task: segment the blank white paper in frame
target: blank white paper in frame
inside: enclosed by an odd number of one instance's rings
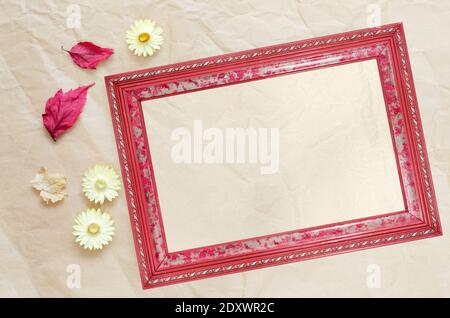
[[[167,242],[170,252],[347,220],[403,210],[404,206],[376,60],[361,62],[234,85],[146,101],[142,104]],[[247,131],[244,144],[229,139],[237,127]],[[228,144],[233,146],[235,160],[226,159]],[[240,148],[245,148],[245,162],[236,162]],[[213,141],[215,146],[223,144],[222,153],[210,152]],[[219,163],[210,163],[204,153],[214,154]],[[173,154],[174,148],[184,150],[182,160]],[[256,160],[250,160],[250,153],[257,147]],[[260,147],[267,136],[268,149]],[[270,144],[275,141],[279,146],[278,151]],[[185,148],[190,138],[190,150]]]

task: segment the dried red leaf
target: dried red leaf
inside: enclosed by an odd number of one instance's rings
[[[96,69],[97,64],[102,61],[107,59],[114,53],[113,49],[100,47],[91,42],[80,42],[73,47],[68,51],[64,50],[70,54],[71,58],[76,64],[82,68],[92,69]]]
[[[53,97],[49,98],[46,103],[45,112],[42,116],[44,125],[54,140],[65,131],[71,127],[72,127],[80,114],[86,102],[86,97],[88,89],[96,83],[85,86],[81,86],[73,90],[72,89],[65,93],[60,88]]]

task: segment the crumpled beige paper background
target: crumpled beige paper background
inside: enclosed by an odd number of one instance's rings
[[[450,201],[450,59],[450,42],[446,33],[450,28],[450,4],[446,1],[338,1],[334,3],[327,1],[145,1],[130,4],[120,1],[9,1],[0,3],[0,77],[1,99],[0,153],[2,185],[0,192],[0,297],[26,296],[65,297],[97,296],[188,297],[264,297],[273,296],[296,297],[321,296],[450,296],[450,253],[448,236]],[[369,4],[379,4],[381,11],[381,23],[404,22],[444,233],[443,237],[375,249],[170,286],[146,291],[141,290],[125,197],[122,190],[118,200],[106,206],[117,222],[117,233],[111,245],[101,253],[86,252],[76,246],[71,233],[73,218],[89,204],[80,191],[81,175],[91,165],[98,162],[110,163],[119,170],[118,159],[103,80],[104,75],[165,64],[366,27],[368,16],[373,8]],[[96,81],[88,96],[88,101],[80,118],[73,128],[54,143],[42,126],[41,116],[46,100],[59,88],[68,89]],[[138,58],[128,52],[124,40],[124,32],[135,19],[145,17],[155,18],[164,28],[166,42],[161,51],[149,59]],[[61,172],[68,176],[67,197],[62,204],[46,207],[28,183],[39,167],[44,165],[54,172]],[[75,42],[88,39],[102,46],[114,48],[116,53],[96,70],[80,70],[59,47],[70,48]],[[81,8],[81,27],[73,30],[66,25],[67,9],[71,3]],[[66,283],[71,263],[81,268],[81,288],[69,288]],[[381,274],[381,288],[367,288],[368,268],[378,268]]]

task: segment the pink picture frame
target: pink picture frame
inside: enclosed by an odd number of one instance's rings
[[[150,288],[288,263],[442,235],[438,211],[427,154],[403,27],[401,23],[393,24],[228,54],[108,76],[105,80],[120,161],[142,284],[143,288]],[[377,62],[405,208],[400,211],[387,211],[383,214],[359,219],[280,233],[270,233],[264,236],[173,252],[168,252],[161,211],[141,105],[142,101],[273,77],[295,72],[301,72],[361,61],[375,59]]]

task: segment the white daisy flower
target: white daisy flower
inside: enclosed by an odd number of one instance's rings
[[[82,182],[82,190],[87,198],[91,201],[95,203],[103,204],[105,199],[111,201],[118,196],[118,191],[120,188],[120,182],[119,178],[117,174],[111,166],[105,165],[100,165],[100,164],[92,167],[87,170],[84,175]]]
[[[135,55],[152,56],[157,49],[158,51],[163,43],[163,35],[162,37],[163,29],[160,27],[155,25],[155,22],[149,19],[143,20],[138,20],[132,25],[130,27],[126,34],[126,41],[128,44],[128,48],[133,51]]]
[[[76,235],[76,241],[83,247],[90,250],[94,249],[96,250],[101,249],[111,241],[114,234],[114,222],[108,213],[104,213],[99,209],[88,209],[82,212],[75,220],[73,235]]]

